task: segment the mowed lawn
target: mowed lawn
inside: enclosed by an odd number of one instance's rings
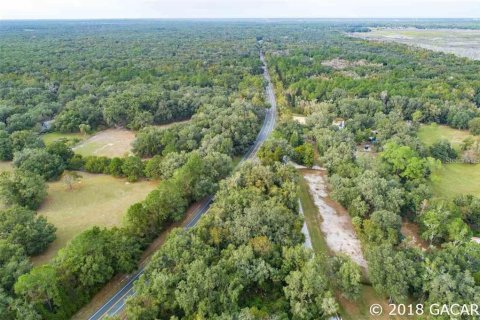
[[[451,198],[458,195],[465,194],[472,194],[480,197],[480,164],[464,164],[456,163],[454,164],[444,164],[442,168],[433,175],[432,180],[432,190],[435,196],[440,197]]]
[[[79,173],[83,178],[74,186],[73,190],[68,190],[67,186],[61,181],[49,183],[48,196],[37,213],[44,216],[57,227],[57,239],[53,242],[45,253],[32,259],[35,264],[41,264],[49,261],[57,252],[61,248],[65,246],[67,242],[83,231],[93,226],[111,227],[120,225],[123,217],[130,205],[145,199],[146,195],[155,188],[157,182],[146,181],[133,183],[129,183],[124,179],[119,179],[106,175],[97,174]]]
[[[101,131],[75,146],[73,149],[75,153],[80,154],[83,156],[97,156],[116,157],[120,157],[131,154],[131,150],[132,144],[135,139],[135,132],[124,129],[106,129],[108,130]]]
[[[434,144],[435,142],[443,140],[448,140],[452,145],[455,149],[459,150],[460,146],[464,139],[470,136],[473,137],[468,130],[460,130],[448,127],[449,126],[434,124],[428,125],[422,125],[419,130],[418,135],[419,138],[425,145],[430,146]]]

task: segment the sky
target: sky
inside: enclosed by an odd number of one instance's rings
[[[83,19],[124,18],[381,18],[480,18],[480,0],[0,0],[0,19]]]

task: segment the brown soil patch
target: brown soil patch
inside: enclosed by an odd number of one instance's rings
[[[379,64],[371,63],[365,60],[350,61],[344,59],[336,58],[331,60],[323,61],[321,64],[324,66],[330,67],[336,70],[343,70],[348,68],[360,66],[376,67],[380,67],[383,65]]]
[[[116,157],[120,157],[131,154],[131,150],[132,144],[135,139],[135,132],[124,129],[107,129],[96,134],[75,147],[72,149],[77,153],[87,156],[91,155],[96,156]]]
[[[347,254],[354,261],[362,267],[367,268],[367,264],[363,256],[361,244],[357,237],[350,218],[346,209],[331,199],[328,194],[327,185],[325,181],[326,172],[318,170],[302,170],[303,175],[309,186],[309,191],[322,219],[320,227],[329,248],[334,252]]]
[[[419,227],[417,224],[404,220],[402,223],[401,231],[402,235],[406,237],[409,244],[413,246],[417,246],[423,250],[427,250],[429,247],[428,243],[420,237]]]

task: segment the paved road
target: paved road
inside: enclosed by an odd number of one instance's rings
[[[272,83],[266,65],[263,53],[260,53],[260,58],[263,63],[264,74],[263,75],[267,82],[266,93],[267,99],[271,106],[267,111],[262,127],[254,143],[245,154],[240,163],[246,160],[255,158],[258,150],[262,144],[268,137],[274,128],[277,114],[276,102]],[[99,320],[107,316],[113,316],[119,314],[124,308],[127,298],[135,294],[134,287],[134,283],[144,272],[144,267],[141,267],[128,281],[120,290],[116,292],[114,296],[95,312],[88,320]],[[208,210],[213,199],[211,195],[197,211],[189,223],[184,228],[188,229],[196,225],[199,220]]]

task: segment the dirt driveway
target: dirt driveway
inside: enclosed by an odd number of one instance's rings
[[[362,253],[361,244],[357,237],[352,224],[351,219],[346,210],[337,203],[330,199],[325,181],[325,172],[318,170],[303,170],[304,177],[308,184],[311,195],[322,219],[320,228],[325,238],[327,244],[332,251],[336,253],[343,253],[349,256],[358,264],[366,269],[367,265]]]

